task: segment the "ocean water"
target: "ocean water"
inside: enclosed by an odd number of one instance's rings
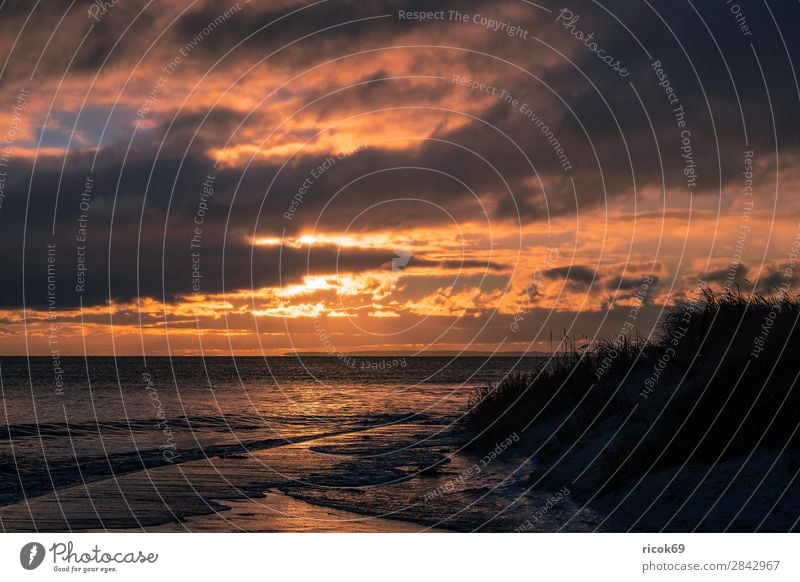
[[[525,482],[536,459],[510,435],[507,447],[490,459],[464,451],[456,426],[472,390],[513,371],[531,371],[541,364],[536,358],[362,357],[344,360],[325,357],[231,358],[24,358],[2,357],[0,363],[3,408],[0,412],[0,524],[5,531],[145,530],[216,531],[421,531],[429,529],[500,531],[590,530],[597,517],[553,492],[529,491]]]

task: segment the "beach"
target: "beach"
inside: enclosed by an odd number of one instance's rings
[[[49,360],[33,360],[33,388],[9,373],[25,362],[3,361],[6,415],[0,450],[6,466],[0,520],[5,531],[430,531],[513,531],[547,502],[549,491],[529,491],[525,481],[533,468],[529,453],[510,436],[496,454],[465,450],[456,426],[472,387],[518,366],[535,367],[536,358],[410,358],[407,368],[367,369],[362,380],[336,358],[310,358],[307,365],[294,358],[216,360],[151,358],[146,372],[132,369],[135,359],[89,359],[90,382],[80,376],[86,365],[82,358],[63,359],[67,399],[53,393]],[[590,511],[565,503],[536,526],[543,531],[556,529],[573,517],[569,530],[587,530],[599,519]]]

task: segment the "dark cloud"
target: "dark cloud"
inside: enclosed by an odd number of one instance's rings
[[[145,297],[172,299],[192,292],[194,266],[199,263],[201,293],[232,291],[296,282],[305,274],[340,270],[346,272],[380,268],[395,256],[391,250],[325,247],[307,249],[252,246],[249,239],[257,229],[257,215],[251,205],[227,207],[224,181],[214,182],[220,188],[207,203],[195,250],[190,246],[195,235],[204,179],[208,173],[208,165],[195,161],[185,162],[179,174],[180,160],[164,159],[153,165],[133,163],[124,167],[125,189],[117,192],[118,173],[107,167],[95,172],[78,173],[80,155],[70,171],[61,175],[57,168],[37,170],[27,198],[27,176],[19,176],[9,185],[15,195],[7,199],[2,212],[4,245],[0,250],[5,273],[0,284],[0,306],[17,308],[24,300],[30,307],[47,307],[49,245],[55,245],[51,274],[55,276],[55,298],[59,307],[75,307],[82,300],[85,306]],[[86,267],[86,287],[78,293],[79,253]],[[88,177],[93,180],[87,207],[81,207]]]
[[[704,280],[710,283],[716,283],[725,286],[736,284],[740,285],[746,281],[750,268],[743,264],[732,264],[728,268],[711,271],[702,276]]]
[[[0,224],[0,253],[5,265],[0,300],[5,307],[20,306],[24,294],[29,305],[46,305],[47,243],[56,242],[59,304],[74,305],[75,245],[80,192],[90,172],[96,184],[89,214],[87,259],[90,290],[82,297],[88,305],[144,295],[167,298],[189,290],[191,258],[188,245],[204,176],[215,173],[215,192],[203,232],[203,290],[235,289],[277,283],[277,249],[251,248],[246,237],[294,235],[316,225],[322,229],[398,229],[455,222],[534,221],[549,217],[635,208],[633,191],[667,188],[671,199],[687,205],[692,196],[719,197],[721,188],[741,185],[743,151],[754,149],[757,161],[769,161],[779,144],[782,156],[797,154],[798,94],[790,62],[800,58],[798,38],[789,27],[800,15],[796,3],[742,4],[753,36],[744,36],[725,3],[606,6],[587,1],[572,3],[571,11],[581,16],[576,28],[594,34],[597,44],[624,61],[631,75],[622,79],[576,39],[551,15],[520,3],[458,2],[461,12],[516,17],[515,21],[542,41],[514,39],[473,24],[399,22],[395,16],[358,24],[347,21],[405,10],[449,9],[457,4],[391,1],[380,3],[329,1],[264,27],[293,8],[286,5],[248,6],[213,30],[213,36],[193,49],[185,67],[163,91],[178,98],[179,79],[211,75],[195,92],[201,98],[231,70],[239,70],[303,35],[341,24],[283,50],[244,81],[288,68],[298,73],[325,60],[366,49],[392,47],[416,33],[415,41],[452,48],[407,50],[417,74],[444,77],[438,81],[380,80],[404,72],[366,58],[350,61],[364,68],[361,81],[374,81],[341,92],[309,108],[304,115],[324,121],[339,113],[355,114],[402,106],[410,122],[422,115],[417,105],[433,106],[449,97],[473,104],[481,96],[449,81],[455,72],[495,81],[535,111],[551,135],[513,106],[495,100],[478,112],[479,121],[453,113],[454,124],[438,118],[431,139],[401,150],[373,143],[316,179],[291,221],[284,214],[304,180],[326,157],[307,148],[281,170],[279,162],[256,159],[250,167],[214,167],[208,150],[250,132],[264,139],[281,121],[266,104],[249,115],[227,107],[154,112],[127,151],[134,120],[129,100],[111,113],[110,100],[154,39],[185,6],[139,12],[144,2],[119,2],[97,23],[88,18],[87,3],[49,2],[36,9],[13,51],[11,44],[30,13],[30,2],[6,2],[0,10],[1,53],[10,59],[0,82],[4,88],[28,82],[43,104],[53,98],[54,113],[43,131],[44,113],[31,117],[45,146],[64,147],[75,125],[94,146],[106,130],[100,151],[74,151],[65,159],[41,157],[34,167],[21,159],[10,169]],[[172,56],[227,8],[206,1],[179,18],[151,50],[157,58]],[[368,269],[391,261],[391,252],[323,249],[312,254],[312,268]],[[80,99],[62,103],[54,90],[61,78],[91,81],[105,60],[98,86],[85,97],[89,107],[77,115]],[[588,286],[597,276],[593,268],[579,265],[548,270],[546,276]],[[650,62],[658,59],[685,112],[687,125],[682,129]],[[307,270],[305,253],[284,248],[282,277],[297,277]],[[285,89],[302,107],[328,89],[297,83]],[[683,130],[688,131],[698,186],[687,187]],[[606,289],[633,290],[639,280],[620,278],[605,280]],[[562,146],[572,169],[564,170],[548,134]],[[212,71],[208,68],[250,34],[254,35]],[[728,271],[708,274],[708,281],[724,281]],[[319,74],[332,78],[347,61]],[[771,178],[765,169],[760,176],[762,189]],[[500,58],[530,71],[537,80]],[[457,48],[483,50],[487,57]],[[607,14],[613,10],[624,26]],[[747,275],[741,267],[736,282]]]
[[[552,268],[543,272],[544,276],[551,279],[561,279],[588,286],[597,278],[597,273],[593,268],[582,265],[571,265],[569,266]]]
[[[604,282],[605,288],[609,290],[629,291],[641,289],[645,281],[651,290],[659,281],[659,277],[651,274],[643,277],[620,276],[612,276]]]
[[[135,54],[137,60],[152,42],[154,29],[159,21],[159,15],[163,16],[172,10],[142,10],[148,2],[141,0],[118,2],[105,13],[91,17],[89,11],[93,1],[52,0],[47,2],[5,1],[0,6],[0,53],[10,57],[0,79],[0,88],[20,82],[26,85],[51,77],[57,79],[64,75],[79,75],[91,78],[104,70],[111,70],[123,63],[129,63]]]
[[[766,293],[774,293],[780,289],[784,284],[785,286],[787,280],[782,271],[774,271],[759,278],[758,282],[759,286],[758,291]]]
[[[776,295],[784,293],[797,288],[798,284],[796,280],[792,275],[793,271],[787,269],[787,265],[783,263],[777,263],[773,264],[766,264],[761,272],[758,276],[758,280],[753,282],[755,285],[754,291],[761,294],[768,295]]]

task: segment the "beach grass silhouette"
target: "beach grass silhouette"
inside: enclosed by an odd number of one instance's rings
[[[481,449],[515,431],[537,461],[530,483],[549,489],[569,483],[577,496],[622,515],[617,501],[633,490],[636,498],[660,496],[656,505],[633,503],[640,511],[649,510],[649,529],[674,525],[675,512],[691,505],[716,509],[715,497],[748,486],[743,480],[748,468],[770,459],[768,476],[749,485],[753,491],[774,489],[778,494],[795,486],[798,464],[798,429],[800,354],[800,297],[787,295],[768,296],[731,291],[715,292],[705,288],[695,300],[678,302],[663,319],[659,334],[649,341],[639,337],[569,348],[532,372],[509,375],[496,384],[475,390],[462,423],[468,449]],[[619,530],[639,523],[643,516],[632,509],[614,527]],[[699,529],[720,530],[726,517],[701,519],[697,515]],[[774,529],[783,531],[797,524],[776,523]],[[716,473],[724,467],[727,474],[722,478]]]

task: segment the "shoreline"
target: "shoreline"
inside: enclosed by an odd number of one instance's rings
[[[264,497],[223,501],[224,509],[219,512],[190,516],[182,520],[145,528],[147,532],[190,532],[194,533],[215,532],[286,533],[454,533],[440,528],[433,528],[413,522],[373,516],[324,505],[311,503],[274,489],[264,491]]]

